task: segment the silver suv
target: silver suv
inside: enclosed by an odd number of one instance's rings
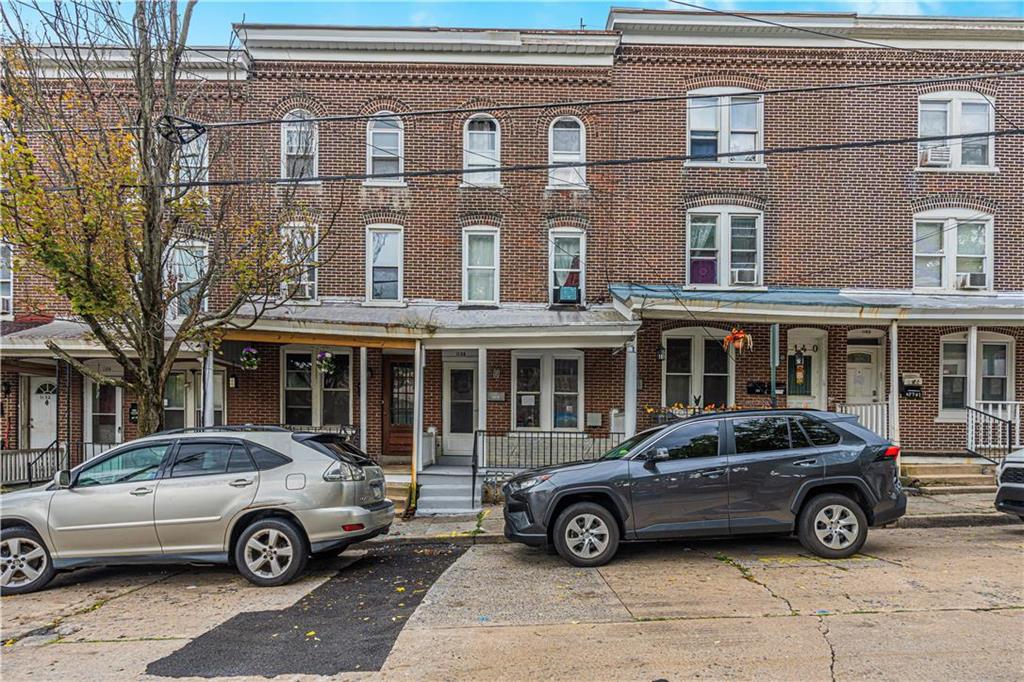
[[[385,497],[384,472],[366,455],[334,434],[295,433],[276,427],[220,427],[215,429],[163,432],[122,445],[69,471],[58,471],[51,484],[0,496],[0,592],[7,594],[30,592],[46,586],[57,570],[104,564],[194,562],[232,564],[250,581],[263,587],[287,584],[302,571],[310,555],[337,553],[352,543],[387,532],[394,517],[394,504]]]

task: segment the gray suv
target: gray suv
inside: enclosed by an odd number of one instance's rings
[[[509,539],[536,546],[553,546],[564,559],[575,566],[599,566],[612,559],[620,542],[708,536],[795,532],[807,550],[825,558],[842,558],[855,554],[865,542],[868,528],[890,522],[906,513],[906,498],[900,485],[896,463],[899,448],[859,425],[853,416],[807,410],[759,410],[699,415],[645,431],[627,440],[598,460],[566,464],[519,474],[505,485],[505,534]]]
[[[7,594],[30,592],[46,586],[57,570],[102,564],[194,562],[232,564],[250,581],[263,587],[289,583],[303,570],[309,555],[337,553],[352,543],[387,532],[394,517],[394,504],[385,497],[384,473],[369,457],[334,434],[295,433],[276,427],[223,427],[203,430],[163,432],[119,446],[69,471],[59,471],[50,485],[3,495],[0,499],[0,592]]]

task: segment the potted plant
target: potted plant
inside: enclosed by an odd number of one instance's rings
[[[723,348],[728,352],[730,347],[735,350],[737,354],[747,350],[752,350],[753,346],[753,341],[751,335],[742,329],[734,326],[731,331],[723,340]]]
[[[260,364],[260,358],[256,349],[250,346],[246,346],[240,353],[240,363],[243,370],[257,370]]]
[[[336,366],[334,355],[329,351],[322,350],[317,353],[316,361],[319,371],[323,374],[332,374],[335,372]]]

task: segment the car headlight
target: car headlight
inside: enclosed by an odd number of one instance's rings
[[[516,493],[524,491],[534,487],[539,484],[549,479],[552,476],[549,474],[544,474],[521,479],[515,479],[509,482],[508,486],[510,493]]]
[[[360,481],[365,480],[366,476],[364,471],[360,467],[344,462],[339,461],[331,465],[323,474],[323,479],[328,482],[351,481]]]

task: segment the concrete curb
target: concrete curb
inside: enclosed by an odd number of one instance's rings
[[[902,517],[889,527],[898,528],[942,528],[1004,525],[1022,523],[1019,519],[1009,514],[994,512],[975,512],[973,513],[956,513],[925,515],[910,515]]]
[[[467,534],[429,536],[423,535],[394,536],[388,535],[382,535],[359,544],[397,544],[401,545],[410,544],[445,543],[463,545],[490,544],[497,544],[509,542],[503,534],[491,533],[482,533],[473,535]]]

